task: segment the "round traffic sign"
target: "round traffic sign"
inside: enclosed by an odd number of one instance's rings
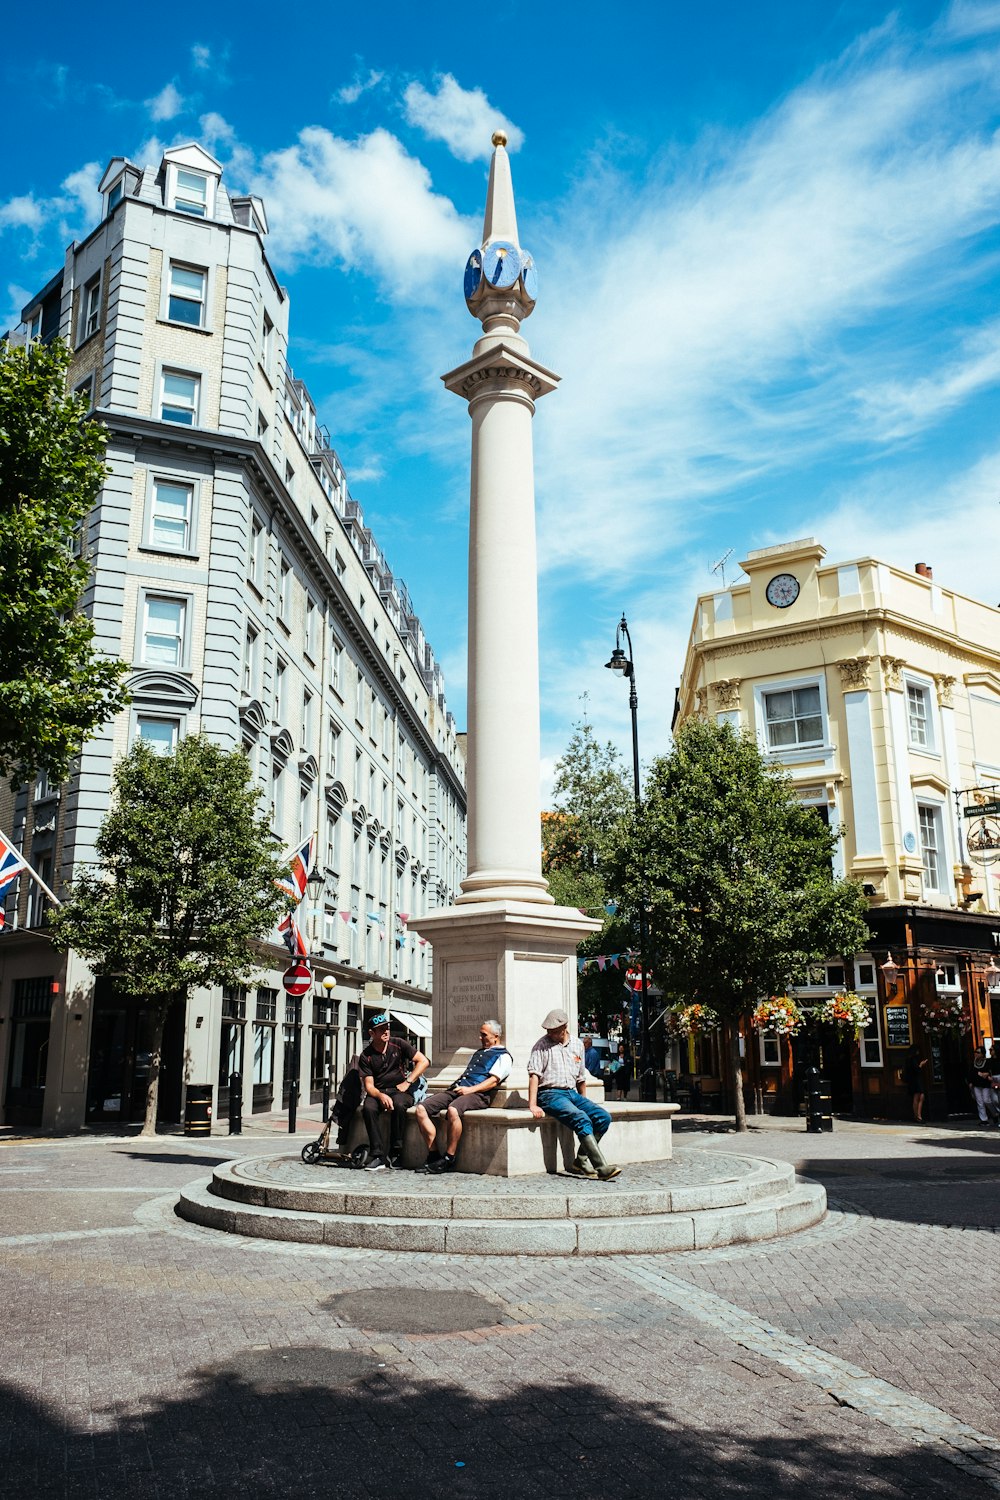
[[[285,990],[290,996],[300,997],[306,994],[312,985],[312,972],[310,966],[301,960],[291,964],[286,970],[282,977],[282,983]]]

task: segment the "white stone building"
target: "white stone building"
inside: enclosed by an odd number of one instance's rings
[[[130,662],[131,707],[85,746],[77,775],[63,788],[24,788],[2,822],[45,878],[57,888],[94,857],[94,839],[108,805],[113,763],[137,735],[165,748],[198,729],[226,747],[245,747],[265,792],[275,831],[289,847],[316,829],[325,890],[316,909],[307,895],[302,915],[317,954],[316,971],[336,978],[332,1031],[304,1005],[299,1097],[317,1097],[329,1050],[338,1076],[360,1037],[364,1008],[387,1004],[414,1037],[429,1037],[430,953],[407,928],[409,918],[450,903],[465,873],[464,755],[444,694],[442,676],[407,593],[372,537],[308,392],[287,365],[289,302],[266,257],[267,219],[262,201],[228,195],[219,164],[196,144],[167,150],[157,170],[115,158],[102,179],[104,218],[85,240],[69,248],[63,269],[25,308],[18,337],[64,337],[74,350],[70,379],[109,430],[109,476],[84,538],[94,573],[86,602],[101,648]],[[0,1079],[4,1120],[64,1128],[140,1116],[145,1092],[143,1014],[71,956],[68,965],[44,939],[44,905],[26,881],[8,900],[0,957]],[[287,1096],[294,1035],[280,982],[286,951],[276,942],[262,955],[263,979],[244,994],[201,994],[168,1025],[162,1086],[164,1119],[180,1119],[187,1084],[215,1085],[217,1115],[227,1104],[229,1071],[242,1073],[244,1112],[279,1106]]]

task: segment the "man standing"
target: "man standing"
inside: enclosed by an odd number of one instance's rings
[[[602,1060],[600,1050],[594,1045],[592,1035],[586,1034],[581,1038],[584,1049],[584,1065],[587,1073],[597,1080],[602,1079]]]
[[[547,1115],[571,1127],[578,1139],[578,1154],[568,1170],[571,1175],[609,1180],[620,1174],[620,1168],[607,1162],[598,1144],[610,1126],[612,1116],[586,1096],[586,1088],[583,1047],[579,1038],[569,1036],[568,1014],[558,1009],[550,1012],[543,1021],[544,1034],[534,1046],[528,1061],[529,1086],[528,1105],[535,1119]]]
[[[489,1107],[500,1085],[512,1070],[513,1058],[501,1042],[502,1029],[498,1020],[490,1019],[483,1022],[479,1031],[480,1046],[473,1054],[461,1076],[446,1089],[428,1095],[416,1109],[416,1120],[429,1149],[424,1171],[437,1174],[455,1170],[457,1149],[463,1130],[463,1116],[466,1111]],[[443,1111],[447,1111],[447,1134],[446,1153],[437,1152],[435,1118]]]
[[[429,1059],[406,1040],[390,1038],[390,1018],[386,1011],[373,1016],[369,1025],[370,1040],[357,1061],[364,1091],[362,1110],[372,1155],[366,1167],[370,1171],[386,1170],[395,1164],[402,1150],[404,1114],[413,1105],[412,1086],[429,1065]],[[390,1140],[387,1148],[385,1141],[384,1115],[390,1114]]]

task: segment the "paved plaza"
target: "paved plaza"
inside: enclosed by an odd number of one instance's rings
[[[210,1500],[215,1497],[659,1496],[708,1497],[980,1497],[1000,1491],[1000,1135],[961,1121],[938,1127],[838,1122],[833,1135],[807,1135],[800,1121],[766,1121],[739,1140],[723,1122],[700,1119],[678,1129],[678,1145],[785,1160],[826,1186],[832,1211],[821,1225],[780,1241],[684,1253],[578,1258],[401,1254],[233,1238],[176,1219],[177,1191],[235,1155],[296,1152],[311,1135],[308,1121],[293,1142],[267,1121],[242,1136],[0,1140],[0,1302],[2,1323],[0,1489],[6,1500],[32,1496]]]

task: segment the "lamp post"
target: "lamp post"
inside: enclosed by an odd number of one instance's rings
[[[651,1050],[648,985],[646,962],[648,931],[645,892],[641,889],[639,908],[639,948],[642,1034],[640,1054],[640,1100],[655,1101],[656,1095],[655,1068]],[[637,701],[632,642],[624,612],[616,631],[616,643],[611,659],[604,665],[628,680],[632,738],[634,795],[636,814],[642,813],[637,721]],[[622,645],[623,641],[627,644],[627,655]]]
[[[328,974],[323,977],[321,983],[324,1005],[325,1039],[325,1064],[323,1088],[322,1114],[324,1123],[329,1119],[333,1084],[332,1010],[332,994],[336,984],[335,976]]]

